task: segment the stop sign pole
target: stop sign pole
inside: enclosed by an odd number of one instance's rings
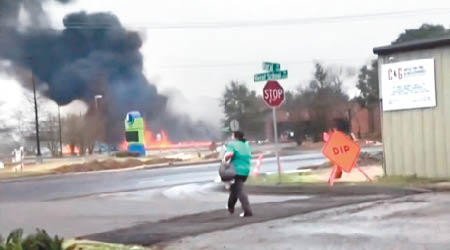
[[[274,135],[274,139],[276,150],[275,149],[276,155],[279,181],[281,184],[281,172],[282,172],[279,153],[279,146],[278,135],[277,120],[276,109],[283,103],[284,99],[284,90],[280,84],[276,81],[268,81],[263,89],[263,98],[265,102],[268,106],[272,108],[273,122]]]
[[[279,144],[278,137],[277,120],[276,109],[283,103],[284,99],[284,90],[278,82],[273,80],[279,79],[283,79],[287,78],[288,74],[288,70],[280,70],[280,64],[278,63],[263,62],[263,70],[268,71],[268,72],[257,74],[254,75],[254,82],[263,81],[267,81],[267,82],[263,89],[263,98],[265,102],[268,106],[272,108],[273,121],[275,149],[277,162],[278,170],[279,183],[281,183],[281,166],[279,152]]]
[[[276,108],[272,108],[273,119],[274,135],[276,151],[277,166],[278,170],[278,175],[279,183],[281,183],[281,167],[279,151],[278,133],[277,126]]]

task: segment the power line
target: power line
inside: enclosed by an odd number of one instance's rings
[[[443,8],[439,9],[422,9],[387,12],[370,13],[351,15],[320,17],[295,18],[289,19],[267,20],[253,20],[245,21],[245,20],[229,22],[201,22],[179,23],[126,23],[122,26],[146,29],[156,29],[160,30],[173,29],[215,29],[238,28],[257,27],[274,26],[297,25],[301,25],[323,23],[331,23],[351,21],[363,21],[371,19],[384,18],[395,18],[409,16],[440,15],[446,15],[450,14],[450,8]],[[124,29],[120,25],[114,24],[92,24],[77,22],[67,23],[67,29]],[[42,28],[44,29],[57,30],[61,30],[61,28],[52,27]]]
[[[242,63],[234,63],[212,64],[181,64],[167,65],[149,64],[150,67],[167,68],[171,69],[172,68],[184,68],[188,69],[193,68],[217,68],[240,67],[259,67],[262,62],[244,62]],[[329,62],[344,62],[362,60],[369,60],[371,57],[359,57],[357,58],[333,58],[327,59],[325,58],[309,60],[297,61],[281,61],[283,65],[300,65],[311,64],[311,63],[324,61]]]
[[[230,22],[196,23],[174,24],[155,24],[146,26],[147,29],[202,29],[225,28],[253,27],[266,26],[276,26],[293,25],[304,24],[327,23],[331,23],[349,21],[358,21],[368,19],[374,19],[384,17],[398,17],[422,15],[439,14],[450,14],[450,8],[444,8],[440,9],[427,9],[417,10],[401,11],[389,12],[371,13],[355,15],[320,17],[299,18],[291,19],[268,20],[258,21],[242,21]]]

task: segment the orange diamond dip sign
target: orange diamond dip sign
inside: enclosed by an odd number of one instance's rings
[[[351,171],[356,164],[360,151],[360,146],[348,137],[342,132],[337,131],[331,133],[328,139],[322,150],[323,155],[328,158],[331,162],[347,173]]]

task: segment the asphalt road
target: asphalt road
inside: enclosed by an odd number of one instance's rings
[[[145,222],[150,223],[179,216],[223,209],[227,197],[226,193],[218,191],[217,184],[212,182],[217,176],[217,164],[205,164],[194,166],[147,170],[138,170],[118,172],[109,172],[52,176],[0,182],[0,234],[4,235],[16,228],[24,228],[27,233],[38,227],[47,229],[50,233],[58,234],[67,237],[72,237],[108,231],[131,226]],[[287,171],[299,168],[323,163],[324,159],[319,152],[308,152],[302,154],[286,156],[281,158],[283,170]],[[250,198],[253,204],[272,202],[284,202],[290,200],[309,199],[311,196],[281,196],[255,195]],[[276,158],[264,159],[261,171],[266,172],[277,171]],[[369,149],[376,151],[380,149]]]
[[[220,230],[189,236],[181,235],[182,239],[176,238],[171,240],[174,224],[183,226],[183,219],[172,220],[154,225],[154,232],[158,230],[160,235],[151,233],[152,228],[143,226],[135,233],[131,228],[121,231],[117,239],[138,241],[141,234],[140,241],[151,244],[159,240],[163,240],[153,249],[176,250],[180,249],[237,250],[247,249],[270,250],[298,249],[307,250],[365,250],[386,249],[409,250],[450,250],[450,214],[448,210],[450,203],[450,192],[425,193],[402,196],[394,199],[384,199],[371,202],[358,203],[352,205],[336,206],[336,202],[331,209],[319,209],[320,200],[310,199],[306,202],[284,202],[293,206],[283,210],[278,208],[276,213],[282,213],[289,210],[298,214],[289,217],[258,223],[249,220],[238,226],[227,229],[223,226]],[[222,226],[240,222],[227,217]],[[190,218],[189,220],[205,221],[205,215]],[[327,205],[338,201],[326,199]],[[339,197],[339,202],[344,202],[347,198]],[[257,208],[263,210],[266,204],[262,204]],[[312,205],[314,210],[309,212],[307,207]],[[103,235],[92,235],[92,237],[106,237]],[[134,233],[127,237],[127,232]],[[168,230],[170,234],[162,234]],[[109,232],[113,235],[119,232]],[[296,211],[291,208],[297,206]]]
[[[0,202],[17,202],[40,201],[47,201],[61,199],[66,199],[102,193],[107,193],[142,190],[152,188],[185,184],[190,183],[213,181],[217,176],[218,163],[213,163],[193,166],[169,168],[136,170],[110,173],[110,172],[71,174],[66,175],[50,176],[27,179],[20,181],[0,181]],[[284,171],[294,170],[300,167],[304,167],[321,164],[325,161],[322,155],[318,152],[294,155],[281,157],[281,163]],[[277,171],[276,159],[272,157],[264,159],[261,169],[262,172],[272,172]]]

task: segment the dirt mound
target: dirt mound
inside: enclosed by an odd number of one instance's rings
[[[142,160],[134,159],[130,159],[123,161],[118,161],[113,159],[101,160],[96,160],[85,163],[80,164],[76,164],[66,165],[53,170],[56,173],[82,172],[98,171],[102,170],[121,169],[140,166],[145,165],[163,163],[170,163],[178,161],[182,161],[179,159],[157,158],[158,159]]]

